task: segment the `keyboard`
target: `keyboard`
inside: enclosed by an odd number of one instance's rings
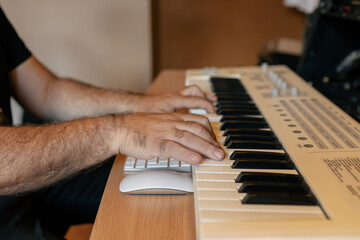
[[[216,114],[206,114],[202,109],[194,109],[189,112],[207,116],[219,141],[227,155],[223,161],[204,159],[199,165],[193,166],[193,178],[197,239],[360,239],[360,124],[322,95],[297,75],[285,66],[263,66],[220,68],[215,71],[205,72],[201,69],[189,69],[186,73],[185,85],[197,84],[204,92],[212,92],[217,95]]]
[[[147,160],[138,159],[133,157],[127,157],[125,161],[124,167],[124,171],[130,171],[128,172],[134,171],[159,170],[169,170],[183,172],[191,172],[191,165],[185,162],[182,162],[172,158],[163,157],[155,158]]]

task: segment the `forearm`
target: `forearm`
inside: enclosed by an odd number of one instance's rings
[[[47,119],[60,121],[73,119],[90,116],[98,116],[110,114],[137,112],[141,104],[139,104],[143,96],[139,94],[135,94],[123,91],[102,89],[69,79],[59,79],[52,81],[49,85],[45,108],[43,110],[43,118]]]
[[[1,127],[0,136],[0,195],[11,194],[41,188],[89,167],[93,166],[110,157],[118,153],[118,148],[115,144],[118,117],[112,116],[105,116],[103,117],[83,119],[50,125],[42,126]]]
[[[40,188],[65,178],[77,172],[95,165],[118,153],[143,159],[149,159],[162,156],[173,158],[193,164],[198,164],[204,155],[208,158],[220,160],[224,158],[224,153],[215,139],[210,123],[206,117],[196,115],[178,114],[160,114],[138,113],[137,114],[111,115],[100,117],[75,120],[51,125],[37,126],[7,127],[0,127],[0,195],[12,194]]]
[[[179,109],[186,108],[198,108],[205,109],[210,113],[214,112],[214,108],[211,102],[217,101],[214,97],[205,94],[196,86],[187,87],[179,92],[167,93],[156,95],[147,95],[135,94],[118,91],[101,89],[82,83],[68,79],[59,79],[49,71],[33,57],[30,58],[10,72],[10,81],[13,93],[17,100],[21,103],[24,108],[35,116],[42,119],[60,121],[74,119],[89,116],[97,116],[114,113],[145,112],[172,112]]]

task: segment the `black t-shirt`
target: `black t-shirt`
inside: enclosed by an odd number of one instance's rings
[[[9,72],[18,66],[32,55],[18,36],[10,23],[7,19],[0,6],[0,125],[11,125],[10,97],[11,93],[9,83]]]

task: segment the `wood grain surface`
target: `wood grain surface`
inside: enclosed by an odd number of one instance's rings
[[[152,0],[152,7],[153,67],[153,73],[155,77],[160,70],[172,68],[184,69],[211,66],[240,66],[253,65],[259,63],[259,54],[269,41],[284,37],[299,40],[303,38],[306,16],[294,8],[285,7],[282,0],[228,0],[224,1],[218,0]]]
[[[104,192],[99,210],[93,228],[90,239],[92,240],[125,239],[154,239],[158,240],[179,239],[195,239],[195,227],[194,204],[193,195],[132,195],[124,194],[119,191],[119,185],[122,179],[126,176],[123,170],[125,156],[118,155],[113,166]],[[184,71],[176,70],[167,70],[162,72],[155,80],[147,93],[152,94],[179,90],[184,87]]]

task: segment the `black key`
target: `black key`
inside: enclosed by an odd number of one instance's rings
[[[211,78],[210,81],[215,89],[236,89],[243,86],[239,79],[237,78],[225,78],[213,77],[215,78]]]
[[[262,159],[267,160],[265,159],[272,160],[288,160],[289,158],[287,154],[283,153],[262,152],[259,151],[235,151],[231,154],[230,159],[233,160],[252,159]]]
[[[248,100],[218,100],[216,104],[217,108],[218,106],[227,105],[238,105],[238,104],[242,105],[251,104],[255,104],[252,101]]]
[[[241,85],[237,86],[234,88],[226,88],[226,86],[222,89],[221,87],[216,89],[215,89],[213,85],[211,87],[213,92],[216,94],[227,94],[225,93],[232,94],[248,94],[245,88]]]
[[[224,93],[233,94],[247,94],[247,92],[245,88],[243,87],[239,87],[232,89],[231,88],[225,89],[226,88],[222,89],[214,89],[213,85],[211,88],[213,93],[214,91],[215,95],[220,94],[226,94]]]
[[[239,79],[235,78],[227,78],[217,77],[213,77],[209,79],[212,84],[212,86],[215,90],[226,89],[234,89],[243,88],[243,86]]]
[[[317,205],[316,199],[310,194],[300,193],[282,193],[262,192],[248,192],[244,198],[242,199],[242,203],[245,204],[264,204],[285,205]]]
[[[216,94],[217,97],[238,97],[251,100],[250,96],[245,92],[243,92],[240,90],[237,89],[233,91],[217,91]],[[236,100],[232,100],[230,101],[234,101]]]
[[[216,113],[219,115],[223,115],[225,116],[230,114],[228,113],[235,113],[232,115],[236,115],[238,113],[245,112],[249,113],[249,112],[253,114],[255,113],[257,115],[259,114],[259,110],[256,108],[251,107],[253,106],[248,107],[244,106],[246,107],[236,107],[232,108],[224,107],[220,107],[216,109]],[[240,113],[239,115],[241,115]]]
[[[245,182],[239,187],[238,191],[239,193],[254,192],[284,192],[288,193],[292,192],[303,193],[308,193],[308,189],[307,188],[304,184],[298,183],[277,182],[258,182],[248,181],[246,182]]]
[[[259,112],[259,110],[257,108],[250,105],[251,106],[244,106],[228,107],[218,107],[216,110],[217,114],[220,115],[221,115],[226,112],[235,111],[255,111]]]
[[[268,130],[255,129],[239,128],[229,128],[224,131],[223,136],[228,136],[230,134],[249,134],[253,135],[270,136],[274,136],[273,132]]]
[[[219,113],[221,109],[222,110],[226,110],[230,109],[241,110],[248,110],[246,109],[253,110],[258,110],[258,109],[255,104],[250,103],[249,104],[245,104],[229,105],[223,105],[218,107],[217,110]]]
[[[219,101],[228,100],[239,100],[243,101],[248,100],[248,101],[252,99],[248,96],[236,95],[220,95],[222,96],[217,96],[217,97]]]
[[[245,134],[240,135],[236,135],[230,134],[232,135],[228,135],[225,140],[223,145],[227,146],[230,141],[234,140],[251,141],[256,141],[273,142],[278,142],[277,138],[272,136],[268,136],[250,135],[243,135]]]
[[[282,149],[282,145],[278,142],[273,142],[255,141],[248,141],[236,140],[232,140],[225,146],[229,149]]]
[[[221,117],[220,122],[235,120],[240,121],[248,121],[255,122],[266,123],[266,120],[264,118],[260,117],[249,116],[243,115],[226,115]]]
[[[293,169],[293,166],[291,162],[286,160],[271,160],[257,159],[253,159],[249,160],[245,159],[243,160],[236,160],[231,164],[231,168],[251,169]]]
[[[239,106],[241,107],[235,107],[231,108],[227,107],[219,107],[216,109],[216,113],[219,115],[230,115],[227,113],[231,112],[242,112],[246,111],[247,112],[258,113],[259,111],[255,106],[255,108],[251,106],[249,107],[243,106]],[[235,114],[232,115],[236,115],[236,113]],[[234,118],[233,120],[235,120]]]
[[[267,128],[269,127],[267,123],[265,122],[260,122],[246,121],[248,120],[243,121],[239,120],[240,121],[234,120],[230,120],[223,122],[220,126],[220,130],[224,130],[234,128]]]
[[[230,77],[211,77],[210,80],[210,82],[214,84],[217,83],[223,83],[224,80],[225,82],[225,80],[232,83],[241,84],[238,78]]]
[[[302,182],[302,178],[298,175],[290,174],[277,173],[261,172],[242,172],[236,177],[235,182],[239,183],[247,181],[266,182],[281,182],[296,183],[300,183]]]
[[[222,110],[217,114],[222,115],[250,115],[261,116],[261,112],[260,114],[259,110],[253,109],[225,109],[227,110]]]

